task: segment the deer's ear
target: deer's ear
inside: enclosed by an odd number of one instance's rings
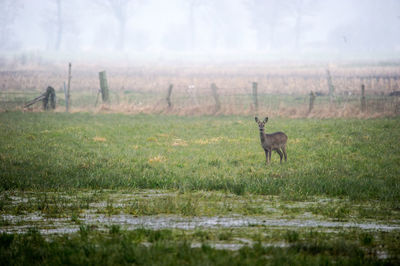
[[[265,123],[267,123],[268,119],[268,117],[265,117],[264,122]]]
[[[258,124],[259,120],[258,117],[255,117],[255,120]]]

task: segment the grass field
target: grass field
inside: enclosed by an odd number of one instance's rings
[[[6,189],[45,189],[58,190],[87,188],[94,189],[114,189],[118,188],[200,190],[221,190],[238,194],[251,193],[267,195],[278,195],[296,199],[311,196],[323,196],[346,197],[357,200],[371,199],[395,204],[400,196],[400,189],[396,186],[400,169],[400,149],[398,142],[400,135],[400,124],[397,118],[390,119],[352,120],[341,119],[317,120],[271,119],[266,126],[266,132],[283,131],[288,135],[288,163],[280,165],[278,155],[274,153],[272,165],[266,167],[264,154],[259,142],[258,129],[253,117],[188,117],[108,114],[104,115],[85,114],[41,113],[1,113],[1,188]]]
[[[288,136],[288,163],[279,164],[279,156],[274,152],[271,165],[265,165],[265,156],[260,144],[258,128],[252,116],[210,116],[188,117],[168,115],[139,115],[76,113],[38,113],[4,112],[0,114],[0,196],[1,262],[23,264],[28,260],[48,264],[71,263],[82,264],[104,262],[110,264],[136,263],[141,264],[208,264],[289,264],[293,265],[330,264],[395,264],[399,262],[400,232],[399,226],[400,214],[400,118],[358,119],[304,119],[270,118],[265,132],[284,131]],[[49,233],[49,228],[70,228],[55,234]],[[149,225],[153,221],[160,221],[161,226]],[[140,224],[136,226],[137,219],[149,219]],[[54,255],[62,249],[61,256]]]

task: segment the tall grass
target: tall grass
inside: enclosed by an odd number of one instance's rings
[[[30,113],[10,112],[0,114],[0,186],[2,190],[18,189],[27,190],[61,190],[79,188],[142,188],[190,190],[215,190],[232,192],[237,194],[250,193],[281,196],[291,199],[304,199],[310,196],[348,197],[355,200],[376,200],[397,204],[400,197],[400,148],[398,144],[400,137],[400,122],[398,118],[358,120],[354,119],[270,119],[266,127],[266,132],[283,131],[288,135],[288,162],[280,165],[278,155],[273,153],[271,165],[265,165],[265,156],[259,142],[258,130],[253,117],[237,116],[205,117],[188,117],[145,115],[100,114],[78,113],[74,114],[54,113]]]

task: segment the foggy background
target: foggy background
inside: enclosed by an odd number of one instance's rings
[[[394,0],[214,0],[27,0],[0,0],[0,53],[2,57],[10,57],[22,54],[57,60],[80,60],[84,61],[109,60],[155,61],[172,60],[176,61],[251,60],[360,60],[382,59],[387,60],[398,60],[400,53],[400,0]]]

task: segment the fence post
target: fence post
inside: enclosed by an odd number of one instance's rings
[[[170,84],[168,90],[166,100],[168,107],[168,108],[172,108],[171,97],[173,86],[173,84]]]
[[[211,86],[212,92],[215,102],[215,109],[214,111],[215,113],[219,111],[221,107],[221,102],[220,104],[219,96],[217,92],[217,88],[218,89],[216,85],[214,84],[216,83],[212,83]]]
[[[72,78],[71,74],[71,70],[72,66],[70,62],[69,64],[68,79],[68,81],[66,93],[66,112],[69,112],[69,108],[71,103],[70,98],[70,94],[71,78]]]
[[[330,103],[331,104],[332,104],[335,91],[334,93],[334,91],[335,89],[333,85],[331,75],[329,70],[327,69],[326,71],[327,75],[327,79],[329,91]]]
[[[63,85],[65,100],[66,108],[66,112],[68,112],[68,96],[66,82],[64,81]]]
[[[99,72],[100,87],[102,96],[102,99],[103,103],[108,103],[109,101],[109,92],[107,80],[106,75],[106,71],[101,71],[103,72]]]
[[[42,101],[43,103],[43,109],[48,111],[49,107],[54,110],[56,107],[56,94],[54,88],[50,86],[48,86],[45,93],[44,92],[44,97]]]
[[[364,112],[365,112],[366,108],[365,90],[365,87],[363,83],[361,86],[361,111]]]
[[[258,103],[257,88],[257,84],[258,86],[257,82],[253,82],[252,85],[253,101],[256,114],[257,112],[258,114]]]
[[[310,92],[309,107],[308,114],[311,113],[312,110],[314,106],[315,97],[316,97],[313,91]]]

